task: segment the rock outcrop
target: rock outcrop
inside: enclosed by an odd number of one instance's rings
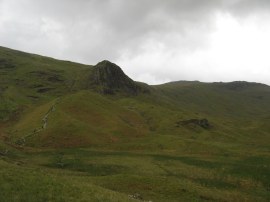
[[[176,123],[177,125],[175,126],[179,127],[181,125],[196,125],[201,127],[205,129],[206,129],[210,128],[210,124],[208,120],[206,119],[190,119],[188,120],[180,121]]]
[[[142,92],[147,93],[148,89],[142,86],[135,82],[124,73],[120,67],[115,64],[105,60],[95,65],[90,77],[91,81],[91,87],[93,87],[100,92],[104,94],[114,94],[119,92],[131,95],[136,95],[140,92]]]

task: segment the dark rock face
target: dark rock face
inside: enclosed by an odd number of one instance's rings
[[[191,120],[186,120],[177,122],[177,126],[179,127],[179,125],[188,125],[193,124],[201,127],[205,129],[206,129],[210,128],[210,124],[208,120],[206,119],[189,119]]]
[[[95,66],[94,67],[94,71],[90,79],[92,80],[92,85],[96,86],[100,92],[101,91],[104,94],[114,94],[118,92],[122,92],[128,94],[135,95],[142,90],[140,86],[138,85],[124,73],[120,67],[115,64],[105,60],[99,63]]]

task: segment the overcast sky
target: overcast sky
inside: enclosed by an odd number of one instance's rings
[[[270,84],[270,0],[264,0],[0,0],[0,45],[33,53],[89,64],[95,64],[100,61],[106,59],[118,64],[132,79],[152,84],[178,80],[223,81],[243,80],[261,82]]]

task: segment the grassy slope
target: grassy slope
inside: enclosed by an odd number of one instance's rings
[[[96,195],[83,193],[88,185],[105,194],[97,197],[109,197],[110,193],[92,184],[126,194],[140,193],[145,200],[166,201],[268,201],[270,188],[269,123],[269,114],[270,88],[264,85],[244,83],[210,84],[195,82],[177,82],[151,87],[151,94],[141,94],[137,96],[126,96],[116,95],[104,96],[85,89],[91,67],[74,63],[60,61],[1,48],[0,56],[13,62],[16,68],[12,70],[2,69],[1,90],[1,115],[5,122],[0,123],[0,133],[9,137],[11,142],[27,135],[43,125],[42,120],[50,108],[55,105],[55,109],[49,114],[46,129],[26,139],[26,146],[40,148],[25,153],[13,160],[13,156],[3,158],[8,162],[3,162],[2,172],[12,176],[19,171],[26,176],[16,186],[7,176],[1,179],[8,200],[12,201],[11,194],[15,192],[18,196],[17,201],[30,199],[31,195],[46,199],[58,196],[57,200],[72,201],[78,192],[71,191],[73,180],[76,186],[87,200],[98,200]],[[42,179],[36,187],[49,190],[48,183],[55,187],[59,187],[59,182],[67,182],[69,186],[60,188],[59,195],[64,194],[63,198],[50,192],[36,194],[23,185],[34,168],[43,170],[34,174],[33,181],[38,178]],[[193,118],[208,118],[212,127],[208,130],[195,125],[176,127],[176,122]],[[37,91],[48,87],[52,89],[41,93]],[[23,165],[13,166],[12,162],[23,162]],[[10,115],[12,111],[18,111],[15,117]],[[5,150],[5,144],[1,144],[1,151]],[[110,200],[117,201],[118,194]],[[55,148],[47,152],[46,148]],[[44,172],[50,172],[47,177]],[[10,186],[17,187],[15,191]]]
[[[47,128],[38,134],[31,138],[25,143],[31,144],[48,147],[69,147],[99,145],[105,145],[115,143],[122,143],[134,138],[143,136],[147,134],[148,130],[143,118],[137,113],[119,105],[107,98],[96,93],[88,91],[81,91],[74,94],[68,95],[61,98],[55,107],[55,111],[52,112],[48,119],[48,124]],[[26,115],[13,128],[14,134],[19,134],[12,138],[14,138],[23,134],[27,135],[30,132],[41,125],[43,117],[53,104],[55,101],[42,105],[38,107],[30,113]]]
[[[5,120],[10,119],[11,114],[15,111],[20,112],[25,109],[34,105],[49,101],[53,98],[67,93],[76,88],[75,82],[78,86],[79,85],[77,81],[89,70],[89,66],[79,64],[66,61],[61,61],[46,57],[22,52],[0,47],[0,96],[1,100],[0,107],[1,114],[0,119]]]
[[[120,202],[121,201],[132,201],[125,195],[108,190],[92,184],[87,181],[84,176],[71,175],[67,173],[64,175],[60,172],[52,172],[45,169],[36,168],[23,165],[17,165],[0,160],[0,167],[1,165],[0,174],[0,201],[26,201],[24,202],[32,201],[38,202],[45,201],[55,201],[59,202],[72,201],[91,201],[95,202],[110,201]]]

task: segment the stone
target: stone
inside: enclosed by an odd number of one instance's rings
[[[178,124],[175,126],[179,127],[181,125],[188,125],[193,124],[201,127],[205,129],[206,129],[210,128],[210,124],[208,120],[205,118],[201,119],[191,119],[177,122],[176,124]]]
[[[90,88],[93,87],[99,91],[104,94],[115,94],[119,92],[131,95],[136,95],[140,92],[145,93],[149,93],[148,89],[143,87],[133,80],[127,76],[119,66],[106,60],[105,60],[95,65],[90,77]]]

